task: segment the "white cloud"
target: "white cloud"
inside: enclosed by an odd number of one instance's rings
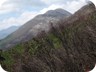
[[[12,16],[8,19],[3,19],[3,21],[0,21],[0,30],[7,28],[13,25],[22,25],[26,22],[31,19],[38,14],[43,13],[44,13],[49,10],[53,10],[58,8],[62,8],[72,13],[73,13],[83,6],[84,5],[85,5],[87,0],[66,0],[68,1],[63,0],[40,0],[37,1],[33,0],[35,1],[32,0],[28,1],[24,0],[23,4],[22,1],[23,0],[4,0],[0,1],[0,14],[5,13],[6,15],[7,12],[14,11],[18,11],[18,7],[19,8],[19,12],[22,11],[22,6],[27,7],[25,6],[30,5],[30,7],[32,3],[33,6],[39,5],[37,4],[41,5],[42,3],[43,2],[45,3],[50,5],[49,6],[45,8],[41,9],[43,10],[38,11],[38,13],[33,11],[27,11],[27,9],[24,11],[26,12],[23,12],[19,17],[15,17],[13,16],[12,18]],[[96,0],[90,0],[93,2],[96,4]],[[38,1],[39,1],[40,2],[39,4]],[[40,1],[41,1],[42,1],[41,3]]]
[[[6,19],[2,21],[0,21],[0,30],[5,29],[9,27],[15,25],[13,26],[18,26],[24,24],[25,23],[34,17],[39,13],[35,12],[29,12],[27,11],[23,13],[18,17],[17,18],[15,17],[11,17],[8,19]]]
[[[52,5],[48,7],[41,10],[40,13],[42,14],[48,11],[49,10],[53,10],[58,8],[62,8],[62,5],[58,5],[52,4]]]
[[[3,4],[9,0],[0,0],[0,14],[2,14],[12,11],[13,8],[14,10],[14,6],[11,4]]]
[[[7,1],[8,0],[1,0],[0,3],[0,7],[1,7],[3,3]]]
[[[67,2],[66,5],[63,5],[63,8],[67,10],[72,13],[76,12],[76,11],[86,4],[86,0],[81,0],[75,1],[75,0],[71,2]]]
[[[78,0],[74,0],[72,1],[67,1],[64,5],[63,3],[59,4],[53,4],[46,8],[45,8],[40,11],[42,13],[44,13],[49,10],[53,10],[57,8],[62,8],[72,13],[73,13],[79,9],[86,4],[86,0],[80,0],[76,1]],[[42,0],[45,1],[47,4],[47,0]],[[52,0],[49,0],[50,3]],[[58,1],[60,0],[56,0],[54,1]]]
[[[13,11],[18,12],[20,12],[26,10],[28,10],[28,7],[30,9],[34,8],[33,9],[35,8],[36,10],[41,7],[45,6],[45,5],[42,1],[38,0],[39,1],[35,0],[27,0],[29,1],[25,0],[21,1],[23,0],[0,0],[0,14],[4,14],[10,12],[15,12]]]
[[[33,18],[39,13],[35,12],[27,12],[29,11],[22,13],[23,14],[19,17],[17,19],[18,24],[22,24],[21,25]]]
[[[66,2],[66,0],[40,0],[47,4],[57,4]]]
[[[4,14],[10,12],[14,10],[14,6],[9,4],[10,5],[2,5],[0,8],[0,14]]]
[[[84,5],[85,1],[89,1],[87,0],[37,0],[39,1],[35,0],[28,0],[30,1],[24,0],[25,1],[19,0],[0,0],[0,14],[9,13],[7,12],[16,11],[23,11],[21,10],[25,8],[23,7],[31,6],[29,7],[34,7],[34,8],[43,6],[43,8],[45,4],[46,6],[46,4],[51,6],[53,5],[57,6],[56,5],[58,6],[59,5],[62,5],[59,7],[64,6],[61,8],[64,8],[68,10],[69,11],[73,11],[71,12],[75,11],[83,5]],[[89,0],[95,3],[96,5],[96,0]]]

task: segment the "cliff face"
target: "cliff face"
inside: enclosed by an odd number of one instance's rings
[[[60,20],[57,24],[59,25],[55,27],[54,27],[52,23],[50,23],[50,27],[51,27],[50,31],[46,33],[45,31],[38,33],[38,35],[29,41],[24,43],[19,44],[13,48],[7,51],[3,52],[2,51],[2,55],[6,60],[1,63],[4,68],[10,72],[85,72],[91,70],[95,66],[96,60],[96,12],[95,8],[91,7],[93,8],[92,11],[88,12],[89,13],[81,14],[82,11],[81,10],[76,13],[70,17],[63,21],[64,20]],[[91,6],[94,4],[90,4],[86,6],[89,11],[90,7]],[[81,15],[79,16],[80,15],[76,15],[80,13]]]

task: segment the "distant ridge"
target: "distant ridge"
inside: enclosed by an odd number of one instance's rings
[[[17,30],[19,27],[17,26],[12,26],[8,28],[0,31],[0,40],[5,38],[10,34]]]

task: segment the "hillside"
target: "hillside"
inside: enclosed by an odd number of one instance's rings
[[[96,9],[94,4],[93,3],[89,3],[83,7],[74,14],[71,16],[63,20],[64,19],[59,20],[56,24],[56,26],[55,27],[53,22],[50,22],[50,30],[47,32],[43,30],[31,39],[25,42],[23,42],[6,51],[2,52],[2,57],[3,57],[7,60],[2,61],[1,63],[4,68],[10,72],[86,72],[91,70],[94,68],[96,61]]]
[[[63,19],[70,16],[72,14],[67,11],[62,9],[57,9],[55,10],[50,10],[44,14],[37,15],[36,17],[26,23],[17,30],[11,34],[6,38],[1,41],[0,42],[0,49],[4,48],[2,49],[5,50],[21,42],[25,42],[31,39],[39,32],[43,30],[44,30],[48,31],[50,28],[49,29],[50,25],[49,23],[52,22],[54,22],[54,24],[58,21],[63,18]]]

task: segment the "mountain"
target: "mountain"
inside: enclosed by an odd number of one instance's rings
[[[57,21],[54,21],[57,23],[52,22],[50,23],[50,27],[48,31],[44,30],[43,31],[41,30],[31,39],[25,42],[20,43],[17,45],[16,45],[10,49],[2,52],[0,55],[6,59],[1,63],[3,68],[10,72],[87,72],[93,69],[96,63],[96,9],[94,4],[90,2],[91,3],[89,3],[77,11],[77,12],[70,16],[65,19],[66,18],[63,18]],[[85,10],[86,8],[86,12]],[[28,37],[30,37],[29,35]]]
[[[17,30],[19,27],[15,26],[12,26],[8,28],[0,31],[0,39],[4,39],[5,38],[10,34]]]
[[[64,17],[69,16],[72,14],[67,11],[63,9],[57,8],[59,9],[54,10],[50,10],[43,15],[44,16],[49,16],[56,17],[56,16],[60,18],[66,16]]]
[[[7,48],[16,44],[22,41],[25,42],[23,41],[27,41],[31,39],[32,39],[33,35],[34,36],[39,32],[43,30],[44,30],[48,31],[49,29],[49,25],[50,27],[49,23],[51,22],[55,22],[58,21],[63,18],[64,18],[68,17],[72,14],[62,9],[57,9],[55,10],[50,10],[44,14],[42,14],[37,16],[33,19],[29,21],[22,26],[16,31],[0,42],[0,48],[4,47],[3,48],[3,49],[6,48]]]

